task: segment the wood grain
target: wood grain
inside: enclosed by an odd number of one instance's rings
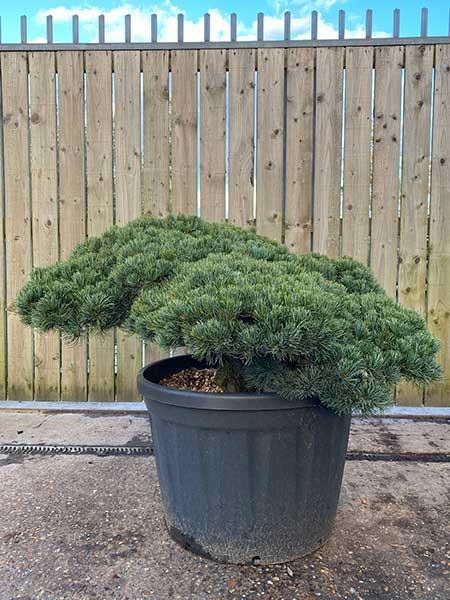
[[[194,50],[171,51],[172,91],[172,209],[174,213],[197,214],[197,73],[198,53]]]
[[[342,120],[343,84],[343,64],[344,52],[343,48],[317,48],[316,83],[316,130],[314,196],[313,250],[334,257],[339,256],[340,236],[340,211]]]
[[[7,331],[6,324],[6,288],[5,241],[5,219],[4,176],[3,133],[3,120],[0,118],[0,237],[1,235],[0,244],[0,401],[7,400],[7,339],[6,335]],[[3,115],[3,106],[1,90],[1,60],[0,62],[0,114]]]
[[[143,77],[143,131],[144,139],[143,178],[143,210],[145,214],[164,217],[168,214],[171,202],[170,193],[170,174],[172,167],[170,163],[170,118],[169,95],[169,51],[156,52],[150,51],[141,54]],[[168,357],[168,353],[161,350],[157,345],[147,341],[144,345],[145,364]]]
[[[127,50],[114,52],[115,92],[115,166],[116,188],[116,224],[122,226],[141,215],[141,121],[140,98],[140,52]],[[136,386],[136,375],[142,364],[142,341],[136,336],[132,336],[118,329],[117,334],[117,356],[116,401],[137,401],[139,397]]]
[[[257,107],[258,113],[257,127],[256,212],[256,226],[258,233],[264,236],[281,241],[282,237],[283,149],[283,135],[284,121],[283,117],[284,95],[284,62],[285,58],[283,49],[258,49]]]
[[[236,226],[247,227],[254,224],[254,133],[255,111],[255,49],[235,49],[229,51],[229,190],[228,221]]]
[[[59,226],[60,256],[62,260],[66,260],[76,245],[86,238],[86,210],[84,153],[84,69],[82,52],[70,51],[57,52],[59,121]],[[61,401],[85,401],[87,397],[87,345],[85,340],[76,344],[69,344],[63,341],[61,348]]]
[[[375,275],[390,297],[395,298],[397,281],[399,177],[400,141],[400,120],[403,56],[404,48],[399,46],[375,48],[375,81],[373,183],[373,189],[371,231],[371,247],[370,264]]]
[[[225,160],[226,124],[226,50],[202,50],[199,55],[200,69],[200,210],[201,217],[210,221],[225,221]]]
[[[313,126],[314,104],[314,71],[315,49],[309,49],[292,48],[287,51],[287,120],[286,143],[286,196],[285,219],[285,243],[293,252],[302,253],[311,252],[312,230],[312,202],[314,134]]]
[[[347,48],[346,53],[345,135],[344,158],[344,179],[342,219],[342,254],[368,265],[369,253],[369,215],[371,199],[372,88],[373,54],[373,48],[368,48]]]
[[[8,344],[7,355],[8,400],[32,400],[34,396],[33,387],[33,335],[31,329],[23,325],[14,311],[14,304],[17,293],[28,280],[32,269],[31,224],[30,174],[29,165],[28,70],[26,53],[1,53],[4,160],[6,267],[7,287],[6,291]]]
[[[147,214],[164,217],[168,212],[169,206],[169,51],[144,51],[142,55],[143,85],[143,134],[144,138],[143,177],[143,211]]]
[[[430,139],[432,80],[434,47],[424,45],[405,48],[405,80],[404,97],[402,179],[401,184],[399,278],[398,289],[398,299],[400,303],[415,310],[424,318],[426,313],[426,275],[428,224],[428,198],[430,159]],[[396,402],[403,405],[423,405],[423,388],[403,383],[397,387]]]
[[[57,172],[56,144],[55,59],[54,53],[47,52],[29,53],[30,87],[30,148],[32,207],[33,267],[40,267],[52,264],[59,259],[58,236]],[[60,400],[60,336],[57,332],[43,333],[35,332],[34,340],[35,362],[35,384],[34,395],[36,400]]]
[[[426,389],[425,405],[448,406],[450,397],[450,204],[449,200],[450,180],[450,45],[438,45],[436,49],[433,141],[432,156],[432,176],[430,229],[429,269],[428,276],[428,325],[432,333],[440,340],[441,346],[439,360],[443,370],[442,380]]]
[[[113,182],[112,159],[112,57],[110,51],[89,51],[85,53],[86,73],[87,129],[86,147],[88,220],[88,237],[100,235],[113,224]],[[114,401],[114,332],[108,332],[102,335],[90,335],[89,340],[89,358],[88,399],[92,401]]]

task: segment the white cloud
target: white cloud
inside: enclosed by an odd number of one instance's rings
[[[34,38],[29,40],[28,39],[28,43],[42,44],[46,44],[47,42],[47,38],[43,36],[38,36]]]
[[[52,14],[55,25],[71,22],[73,14],[79,15],[80,38],[94,43],[98,38],[98,15],[105,14],[105,34],[107,42],[124,42],[124,18],[127,13],[131,15],[132,42],[150,41],[150,15],[154,12],[158,14],[158,41],[177,41],[177,14],[182,12],[180,8],[167,1],[146,10],[137,8],[128,2],[111,9],[89,5],[68,7],[56,6],[47,10],[40,10],[35,16],[37,24],[44,25],[48,14]],[[217,9],[213,8],[208,11],[211,16],[211,41],[227,41],[230,36],[230,25],[229,16]],[[305,9],[299,16],[291,18],[291,39],[306,39],[310,37],[310,17],[306,9],[311,3],[300,0],[295,4]],[[283,39],[284,15],[278,10],[272,15],[266,15],[264,22],[265,40]],[[192,19],[185,15],[184,26],[184,41],[201,41],[203,37],[203,17]],[[337,27],[325,19],[322,13],[318,14],[318,37],[322,39],[337,39]],[[256,19],[250,24],[238,20],[238,40],[255,40],[257,25]],[[353,19],[351,27],[346,29],[346,37],[350,38],[365,37],[363,23]],[[319,0],[314,2],[314,6],[326,10],[338,0]],[[374,36],[381,37],[387,35],[383,32],[377,32]]]
[[[83,8],[75,6],[72,9],[64,6],[58,6],[47,10],[40,9],[36,14],[36,22],[39,24],[45,24],[47,15],[51,14],[53,17],[53,21],[55,24],[60,23],[65,23],[71,21],[73,15],[77,14],[81,22],[93,21],[97,18],[101,11],[101,9],[93,7],[91,8],[87,7]]]
[[[268,5],[272,6],[276,14],[279,14],[284,11],[289,10],[301,15],[301,16],[310,15],[313,10],[320,12],[325,12],[337,4],[345,4],[348,0],[270,0]]]

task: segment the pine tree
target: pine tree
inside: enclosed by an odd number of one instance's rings
[[[24,323],[42,331],[59,330],[67,340],[75,341],[89,332],[101,333],[112,327],[120,327],[166,348],[187,347],[193,356],[219,368],[222,380],[230,389],[273,391],[290,400],[314,395],[337,414],[349,414],[353,411],[369,414],[389,404],[394,386],[403,378],[421,385],[436,379],[441,374],[435,358],[439,346],[417,313],[399,305],[387,297],[367,268],[348,258],[333,259],[315,254],[293,255],[282,245],[259,236],[253,231],[239,229],[227,224],[210,224],[193,217],[171,216],[164,219],[143,217],[121,228],[113,227],[100,237],[87,240],[78,246],[67,261],[36,270],[17,298],[16,308]]]

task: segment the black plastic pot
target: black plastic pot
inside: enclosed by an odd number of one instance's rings
[[[138,387],[150,412],[154,445],[166,523],[171,536],[184,547],[195,553],[223,562],[269,564],[284,562],[311,553],[323,544],[331,533],[339,498],[350,423],[350,417],[339,417],[322,406],[316,399],[288,402],[273,394],[223,394],[185,391],[162,386],[157,383],[167,375],[186,368],[204,366],[188,355],[158,361],[144,368],[138,376]]]

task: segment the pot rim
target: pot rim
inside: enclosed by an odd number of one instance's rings
[[[277,393],[261,392],[250,392],[230,393],[206,392],[178,389],[164,386],[159,384],[158,373],[164,372],[164,376],[195,366],[202,367],[207,364],[197,360],[189,354],[159,360],[145,366],[139,372],[137,380],[138,391],[143,395],[146,403],[158,402],[163,404],[181,407],[217,411],[250,411],[273,410],[290,410],[302,408],[324,408],[317,397],[312,397],[291,401],[284,400]]]

